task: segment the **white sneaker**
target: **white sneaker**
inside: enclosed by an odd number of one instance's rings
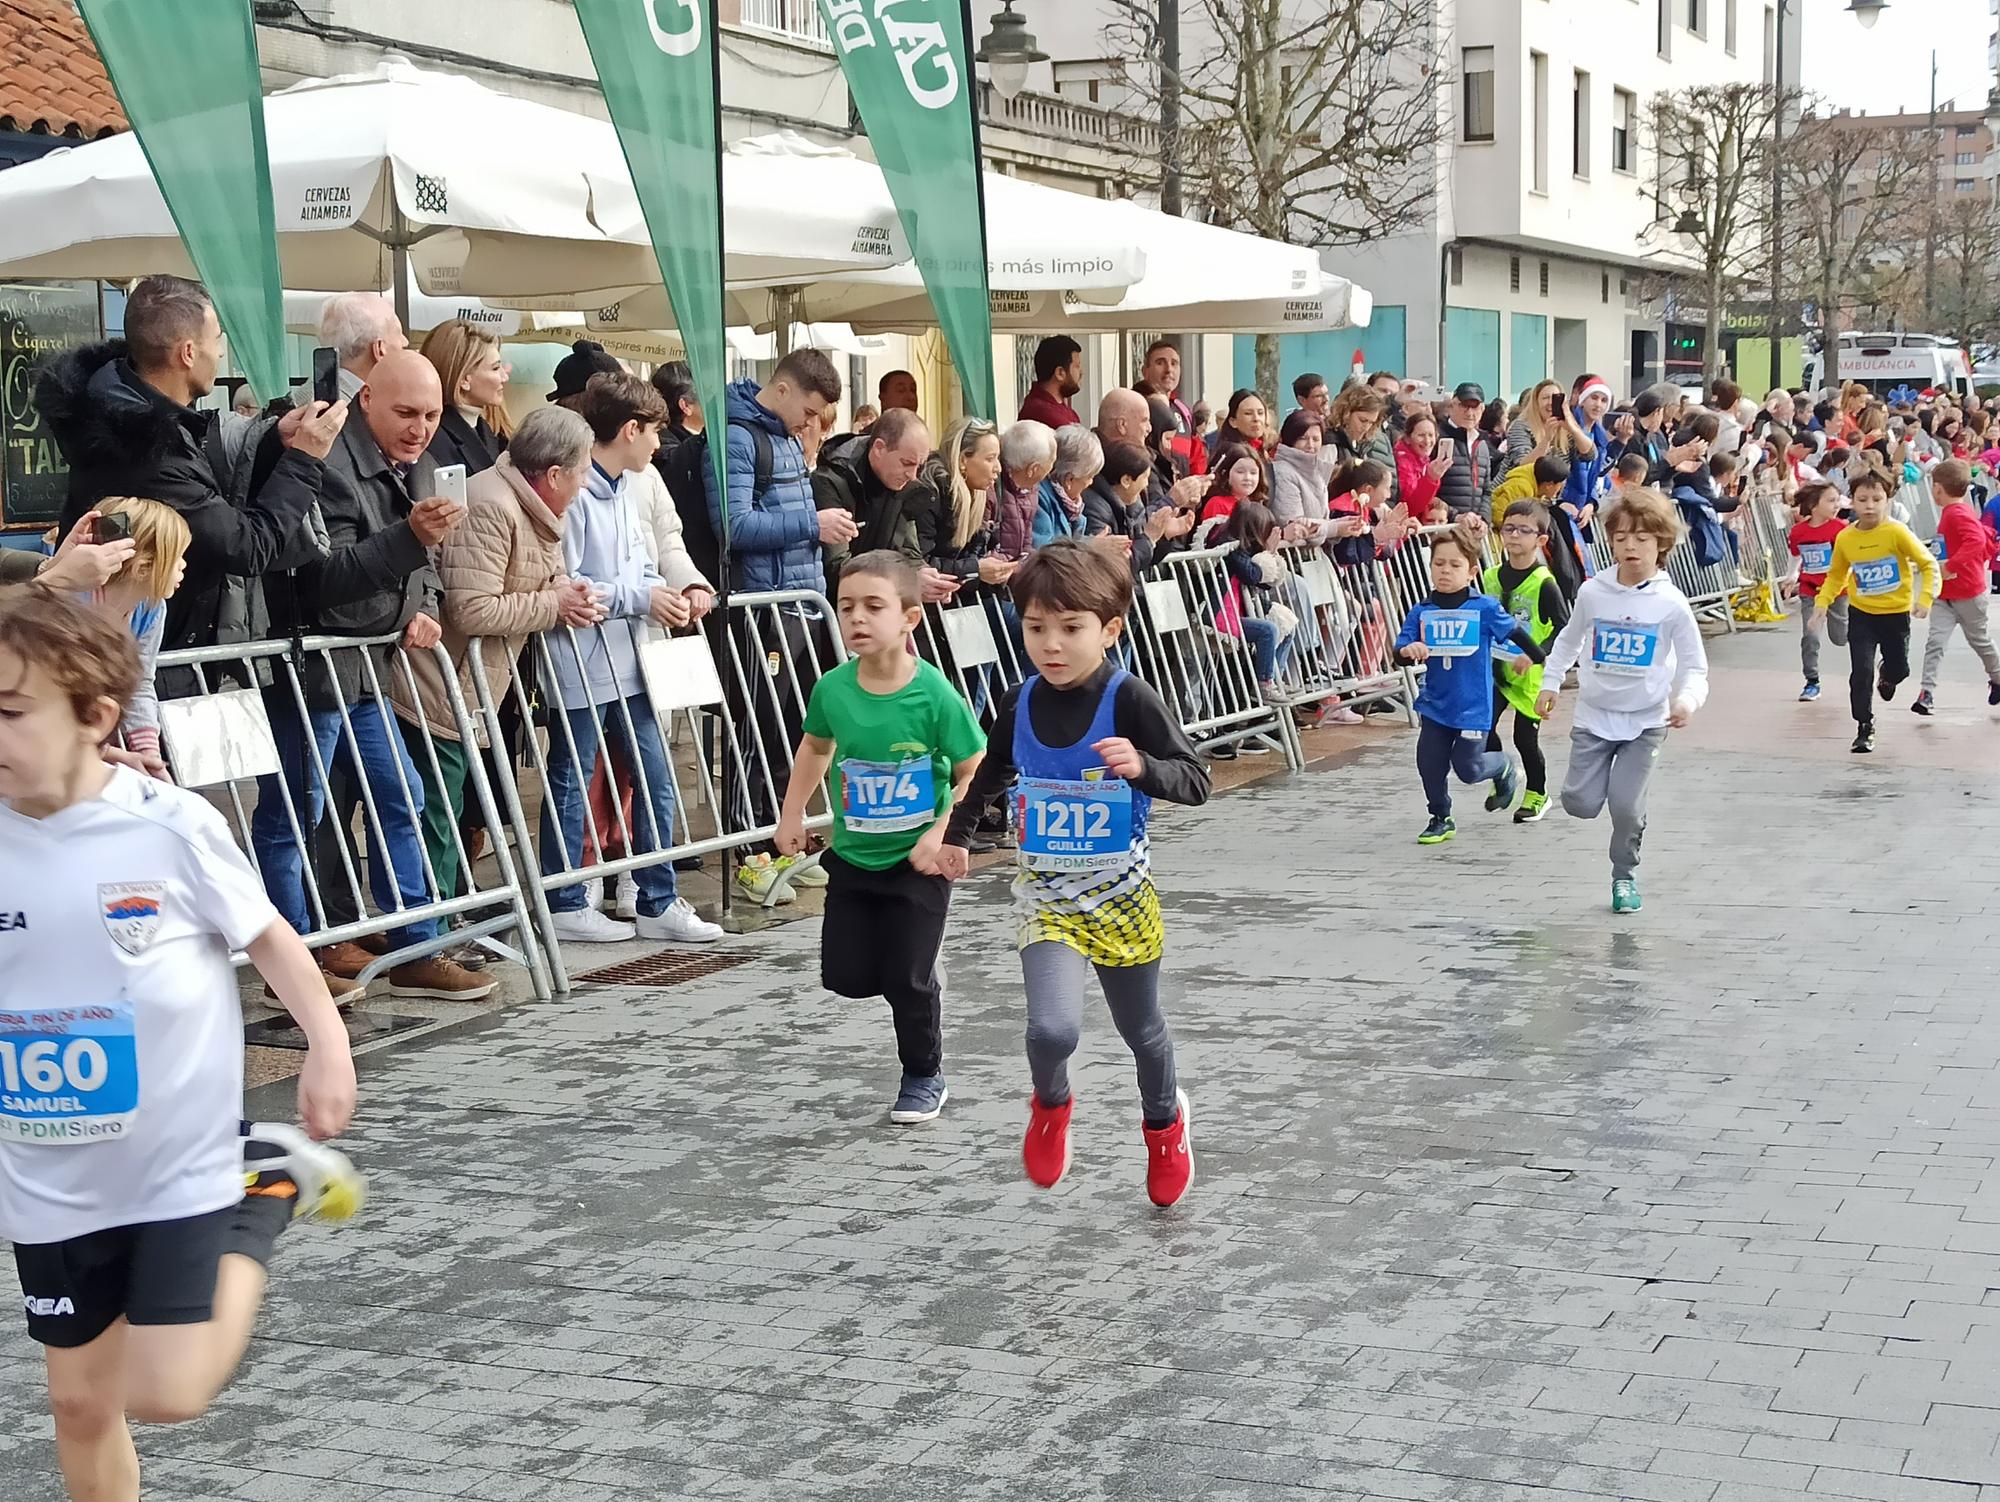
[[[584,906],[586,910],[599,910],[603,904],[603,882],[600,877],[582,883],[584,895]]]
[[[638,936],[645,939],[677,943],[712,943],[722,938],[725,932],[719,925],[703,920],[685,899],[677,899],[665,912],[657,916],[639,916],[636,921]]]
[[[616,918],[629,921],[637,917],[638,890],[635,873],[627,872],[617,876],[613,909]]]
[[[635,936],[635,926],[629,922],[620,922],[590,907],[575,911],[551,913],[551,927],[558,941],[569,943],[614,943],[632,940]]]

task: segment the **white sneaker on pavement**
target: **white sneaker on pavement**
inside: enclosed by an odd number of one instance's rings
[[[618,921],[593,908],[587,907],[581,910],[551,913],[551,927],[558,940],[567,943],[614,943],[632,940],[635,936],[635,924]]]
[[[603,903],[603,882],[600,877],[581,883],[584,894],[584,906],[586,910],[600,910]]]
[[[614,901],[614,913],[616,918],[629,921],[637,917],[638,890],[635,873],[627,872],[617,876]]]
[[[676,899],[665,912],[656,916],[639,916],[636,921],[638,936],[645,939],[677,943],[712,943],[722,938],[725,932],[720,926],[703,919],[685,899]]]

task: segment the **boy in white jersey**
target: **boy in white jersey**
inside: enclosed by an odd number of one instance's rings
[[[76,1502],[138,1502],[139,1465],[127,1421],[182,1422],[202,1414],[241,1359],[266,1283],[265,1265],[277,1235],[295,1214],[351,1215],[361,1187],[345,1158],[287,1127],[243,1127],[241,1021],[231,951],[244,949],[298,1021],[311,1044],[299,1082],[300,1113],[312,1137],[329,1138],[348,1124],[356,1088],[346,1034],[313,957],[271,904],[220,816],[198,795],[104,762],[102,754],[138,681],[138,659],[131,635],[53,591],[30,585],[0,594],[0,1238],[12,1243],[30,1335],[45,1346],[60,1469]]]
[[[1545,719],[1554,707],[1564,675],[1573,664],[1581,672],[1562,805],[1573,817],[1595,818],[1608,804],[1611,818],[1612,912],[1624,914],[1641,910],[1636,871],[1646,823],[1647,788],[1669,728],[1683,728],[1707,698],[1707,660],[1698,625],[1684,595],[1661,570],[1681,531],[1675,503],[1657,489],[1639,488],[1623,493],[1600,516],[1617,567],[1596,574],[1579,589],[1570,618],[1548,653],[1537,711]]]

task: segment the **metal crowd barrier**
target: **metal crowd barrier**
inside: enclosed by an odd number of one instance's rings
[[[522,769],[503,763],[501,796],[517,848],[537,854],[538,868],[523,877],[558,991],[567,992],[570,981],[548,898],[554,892],[768,839],[775,830],[812,686],[845,656],[829,602],[815,591],[777,591],[732,595],[725,621],[712,618],[696,633],[670,637],[646,622],[620,618],[586,630],[563,627],[531,639],[524,655],[530,675],[509,669],[502,697],[529,727]],[[494,737],[501,736],[501,708],[484,671],[494,643],[474,639],[467,653],[480,716]],[[576,800],[577,849],[563,836],[561,811],[551,809],[552,786]],[[630,696],[616,692],[619,657],[636,665],[641,688]],[[530,822],[520,774],[532,771],[539,785],[539,817]],[[594,773],[609,754],[603,776],[610,795],[602,818],[590,794]],[[809,806],[808,828],[824,828],[832,821],[822,788]],[[690,769],[680,767],[675,729],[685,729]],[[672,803],[664,827],[657,815],[656,788]],[[632,788],[629,815],[618,790],[622,781]]]
[[[157,667],[188,693],[161,700],[162,746],[176,783],[203,791],[220,807],[281,912],[293,918],[311,948],[429,926],[430,937],[404,937],[355,977],[364,984],[394,967],[472,940],[526,967],[538,997],[550,995],[550,983],[514,857],[502,839],[492,840],[495,879],[482,883],[456,819],[446,821],[464,890],[443,891],[420,824],[426,794],[419,767],[429,772],[432,788],[444,785],[437,736],[421,715],[399,716],[378,670],[378,657],[408,704],[421,704],[409,654],[396,636],[369,638],[314,636],[291,642],[246,643],[161,653]],[[442,646],[431,648],[458,741],[467,748],[466,798],[494,832],[506,827],[477,748],[480,736]],[[328,710],[311,707],[346,697],[331,692],[340,666],[359,680],[359,696]],[[359,811],[367,864],[358,848],[352,816]]]

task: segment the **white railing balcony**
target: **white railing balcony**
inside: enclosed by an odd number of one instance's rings
[[[741,0],[741,24],[747,27],[771,32],[824,47],[832,45],[816,0]]]

